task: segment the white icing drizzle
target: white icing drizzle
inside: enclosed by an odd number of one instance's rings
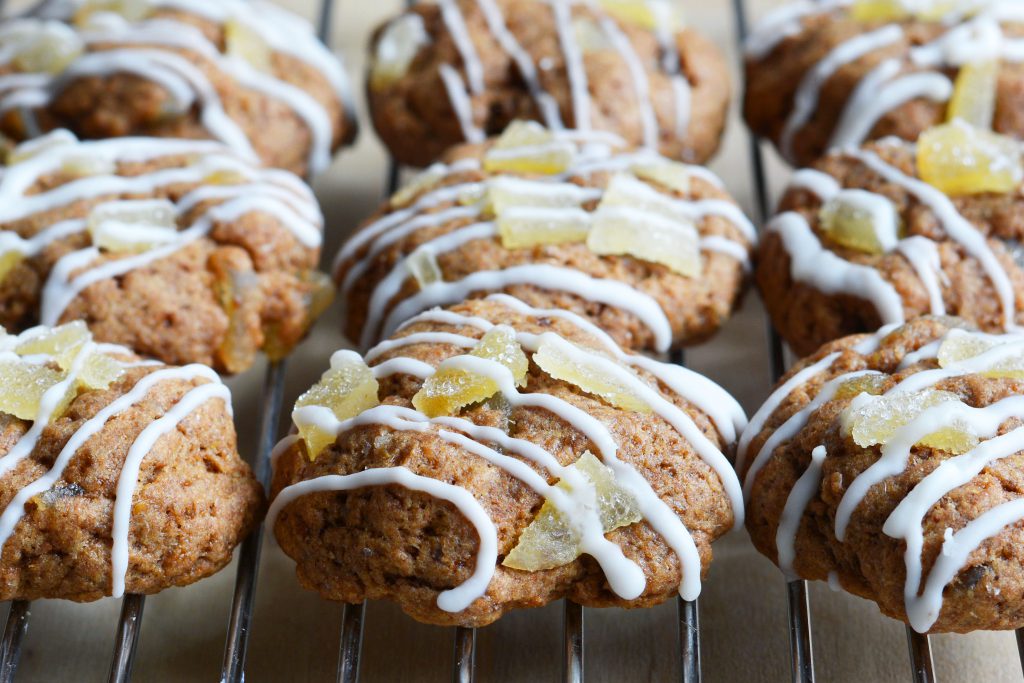
[[[485,133],[474,121],[471,99],[466,91],[464,82],[461,76],[454,68],[447,64],[442,64],[439,68],[439,73],[452,105],[453,110],[460,125],[464,139],[471,143],[482,143],[486,137]]]
[[[636,166],[670,163],[653,152],[619,153],[605,147],[582,152],[587,143],[579,141],[581,159],[562,174],[527,179],[497,174],[480,181],[454,183],[427,190],[409,206],[389,213],[366,226],[342,247],[334,261],[335,276],[341,278],[340,293],[347,299],[385,250],[418,230],[435,228],[454,221],[481,219],[488,209],[487,192],[490,188],[516,193],[527,192],[555,205],[555,198],[579,203],[600,200],[605,190],[577,185],[570,181],[600,171],[626,171]],[[409,316],[433,306],[457,302],[473,292],[530,282],[529,277],[539,277],[534,283],[556,291],[568,291],[589,300],[617,305],[636,314],[657,333],[659,345],[666,343],[667,318],[650,296],[619,281],[597,280],[577,270],[546,265],[522,265],[485,273],[475,273],[458,282],[434,282],[388,312],[387,307],[410,276],[408,267],[410,254],[402,254],[385,277],[375,284],[369,296],[368,312],[359,343],[364,349],[381,335],[381,325],[388,332]],[[736,204],[720,199],[685,200],[671,197],[636,178],[629,187],[647,199],[696,224],[708,217],[719,217],[733,225],[750,244],[756,242],[756,230]],[[438,256],[478,239],[497,239],[496,227],[490,222],[472,222],[420,245]],[[738,261],[745,268],[749,268],[749,244],[723,235],[703,235],[698,246],[704,251],[721,253]],[[459,162],[452,165],[436,164],[427,171],[441,182],[450,176],[476,168]],[[704,168],[685,165],[686,171],[719,187],[720,180]],[[538,216],[558,215],[559,206],[529,207]],[[579,134],[557,133],[558,138],[574,140]],[[459,200],[465,203],[440,209],[443,204]]]
[[[807,283],[826,294],[853,294],[871,301],[884,325],[904,321],[903,302],[897,291],[875,268],[846,261],[823,246],[803,216],[795,212],[786,212],[775,217],[767,226],[767,231],[779,234],[783,247],[789,255],[791,276],[795,281]]]
[[[313,493],[331,491],[345,491],[370,486],[399,485],[410,490],[423,492],[433,497],[452,503],[475,528],[479,537],[479,545],[474,572],[469,579],[457,587],[443,592],[438,597],[438,606],[445,611],[456,612],[464,609],[485,592],[493,574],[497,558],[497,530],[485,509],[463,488],[418,475],[403,467],[392,467],[367,470],[347,475],[327,475],[297,483],[282,490],[275,499],[267,515],[267,528],[273,528],[280,510],[286,505],[302,496]]]
[[[882,525],[882,533],[905,543],[906,580],[904,590],[905,608],[912,628],[925,633],[938,619],[942,606],[944,589],[964,567],[970,554],[987,540],[1024,519],[1024,499],[1016,499],[989,509],[956,532],[947,528],[943,548],[925,579],[922,556],[925,520],[931,508],[956,489],[968,483],[989,466],[1024,449],[1024,428],[1015,428],[999,435],[999,428],[1009,420],[1024,417],[1024,397],[1014,395],[978,409],[957,401],[941,402],[925,410],[897,428],[880,447],[881,456],[847,484],[835,514],[835,538],[843,543],[853,514],[871,488],[907,469],[913,447],[928,435],[953,425],[964,425],[981,443],[964,453],[947,458],[925,476],[906,494]],[[901,368],[935,357],[943,340],[969,334],[997,344],[980,354],[942,367],[915,372],[888,391],[886,395],[922,391],[950,378],[981,373],[1003,361],[1019,357],[1024,350],[1024,337],[1015,334],[988,335],[952,329],[943,337],[904,357]],[[791,577],[795,538],[806,507],[817,494],[825,451],[821,445],[813,450],[811,463],[789,493],[776,535],[779,567]],[[748,492],[757,473],[757,466],[805,426],[811,414],[834,397],[838,385],[873,371],[858,371],[839,375],[821,386],[811,401],[780,426],[765,443],[745,479]],[[832,354],[797,374],[776,391],[752,421],[740,444],[741,453],[785,397],[828,370],[839,354]],[[865,393],[853,398],[853,408],[875,399]],[[867,340],[875,344],[892,330],[887,328]],[[830,575],[830,584],[838,584],[838,579]]]
[[[360,426],[379,425],[398,430],[427,431],[481,458],[518,479],[554,505],[581,534],[581,551],[597,559],[613,591],[625,600],[634,599],[643,593],[646,583],[643,571],[606,537],[597,510],[594,485],[537,444],[510,436],[496,428],[477,425],[459,417],[428,418],[413,409],[381,404],[349,420],[339,421],[328,408],[308,405],[292,413],[297,424],[308,423],[338,435]],[[520,393],[508,368],[492,360],[458,354],[441,363],[445,369],[460,369],[493,379],[503,396],[512,406],[536,407],[550,412],[583,434],[614,473],[617,481],[634,495],[643,516],[679,557],[682,573],[680,595],[691,600],[700,593],[700,558],[692,537],[676,515],[635,468],[617,457],[618,444],[607,426],[565,400],[551,395]],[[497,294],[488,298],[516,312],[533,317],[554,316],[570,322],[595,338],[616,360],[643,369],[684,398],[708,412],[726,441],[731,441],[745,421],[738,404],[714,384],[684,369],[626,353],[591,323],[572,313],[533,308],[507,295]],[[574,346],[550,331],[540,335],[516,332],[519,343],[528,351],[534,351],[542,344],[557,344],[574,356],[586,356],[586,361],[627,386],[693,446],[699,456],[715,469],[733,506],[734,523],[742,524],[742,498],[736,474],[720,450],[700,431],[689,416],[639,377],[611,359]],[[485,593],[495,570],[496,554],[483,552],[497,534],[489,517],[466,490],[445,483],[441,489],[410,473],[417,486],[407,486],[455,503],[477,529],[481,545],[472,579],[458,587],[459,601],[442,592],[437,603],[441,609],[460,612]],[[396,468],[381,468],[350,475],[323,477],[290,486],[275,501],[268,516],[271,528],[281,508],[305,493],[403,482],[391,477]],[[474,346],[477,338],[446,332],[430,331],[411,334],[379,344],[368,355],[369,361],[402,347],[418,343],[451,344],[464,348]],[[428,321],[486,332],[496,325],[489,320],[436,309],[422,313],[402,326]],[[394,357],[373,368],[376,378],[401,373],[428,376],[435,370],[427,364],[407,357]],[[560,489],[547,483],[552,478],[568,482],[569,490]],[[542,471],[538,470],[506,453],[516,454]],[[281,451],[295,442],[290,438]]]
[[[942,290],[942,284],[948,285],[948,279],[941,267],[941,261],[937,244],[926,236],[916,235],[904,239],[899,242],[896,248],[899,252],[910,263],[929,296],[929,307],[931,315],[945,315],[946,311]]]
[[[438,0],[441,16],[447,30],[450,35],[463,63],[471,94],[481,94],[485,88],[483,65],[477,53],[463,16],[455,0]]]
[[[580,49],[576,42],[571,21],[571,5],[561,0],[547,0],[551,7],[559,42],[562,50],[570,91],[575,129],[586,131],[591,128],[590,98],[587,74]]]
[[[990,58],[1017,63],[1024,61],[1024,39],[1006,34],[1000,22],[1020,22],[1022,14],[1019,4],[1012,0],[984,0],[969,8],[965,5],[952,10],[942,21],[949,29],[930,43],[909,46],[904,55],[883,60],[866,74],[853,90],[832,133],[829,147],[860,144],[883,116],[909,101],[922,98],[945,103],[952,97],[953,86],[946,72],[966,64]],[[900,24],[890,24],[870,32],[857,34],[836,46],[806,73],[793,99],[793,108],[780,137],[780,150],[787,159],[793,160],[792,140],[810,120],[823,87],[837,71],[877,50],[907,42],[906,30]],[[806,17],[831,13],[847,6],[851,0],[827,0],[823,2],[795,2],[770,14],[748,40],[747,55],[754,60],[763,60],[782,41],[801,32]],[[904,71],[907,66],[922,69],[908,74]]]
[[[107,405],[81,424],[67,440],[48,471],[19,489],[0,515],[0,549],[5,545],[26,513],[25,505],[34,497],[51,489],[62,477],[67,466],[80,449],[112,419],[134,407],[158,384],[169,381],[190,381],[202,379],[207,381],[186,393],[166,414],[143,429],[130,446],[119,478],[113,513],[111,562],[112,566],[112,596],[123,596],[129,560],[131,501],[142,459],[152,450],[159,436],[173,429],[187,416],[208,400],[215,398],[222,399],[229,414],[232,410],[230,392],[211,368],[196,364],[178,368],[160,369],[143,376],[130,390]],[[65,378],[44,393],[31,427],[0,460],[0,475],[7,473],[33,452],[59,404],[76,382],[90,355],[95,352],[122,354],[131,353],[123,347],[88,341],[76,357]],[[22,339],[45,333],[46,328],[38,327],[23,333]],[[140,363],[121,364],[126,368],[152,364],[144,361]]]
[[[105,77],[117,73],[131,73],[160,85],[173,97],[174,113],[183,114],[196,102],[200,105],[200,121],[211,135],[247,157],[254,157],[253,147],[238,124],[224,112],[220,97],[204,72],[174,50],[184,50],[199,55],[215,69],[238,80],[241,85],[283,102],[305,123],[312,135],[308,157],[309,174],[319,173],[329,165],[334,134],[332,122],[325,107],[300,88],[268,72],[257,70],[237,56],[225,54],[198,29],[181,21],[159,18],[132,23],[110,12],[79,33],[88,47],[102,46],[99,52],[90,52],[73,61],[65,71],[53,77],[39,74],[0,77],[0,111],[19,106],[43,107],[75,77],[90,75]],[[273,50],[303,61],[322,75],[345,107],[350,106],[351,92],[339,59],[318,42],[309,23],[265,1],[250,3],[228,0],[212,7],[186,0],[167,0],[151,3],[157,7],[175,7],[219,23],[238,22],[253,32]],[[73,3],[55,3],[44,14],[67,22],[74,12]]]
[[[35,214],[57,210],[80,201],[106,197],[152,195],[171,185],[196,184],[197,188],[181,197],[175,207],[180,220],[191,211],[191,223],[181,229],[172,242],[138,253],[113,258],[92,267],[102,253],[91,246],[64,254],[48,273],[42,290],[40,320],[49,325],[55,324],[75,297],[91,284],[135,270],[174,253],[210,233],[216,224],[234,221],[249,213],[258,212],[274,218],[302,245],[315,250],[321,244],[322,216],[310,190],[296,177],[288,172],[256,168],[235,156],[221,144],[199,141],[147,138],[116,138],[102,141],[61,144],[37,151],[36,155],[6,168],[0,179],[0,222],[11,222],[30,218]],[[120,176],[108,173],[80,177],[45,191],[28,194],[39,178],[60,170],[66,163],[87,159],[108,162],[140,162],[178,155],[199,157],[189,166],[163,168],[136,176]],[[55,242],[85,230],[85,219],[70,219],[57,222],[26,239],[12,231],[0,231],[0,249],[15,250],[31,258]],[[240,185],[203,186],[205,177],[221,171],[237,173],[243,181]],[[202,212],[193,213],[200,202],[211,202]]]

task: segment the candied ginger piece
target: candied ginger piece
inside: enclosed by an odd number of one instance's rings
[[[81,55],[85,49],[84,42],[72,28],[58,21],[23,20],[15,29],[4,36],[12,47],[13,53],[12,63],[20,72],[58,74],[65,70],[70,63]]]
[[[173,203],[164,199],[148,199],[144,200],[122,200],[102,203],[93,208],[87,219],[87,227],[95,246],[112,252],[140,252],[173,242],[179,237],[176,227],[176,209]]]
[[[904,19],[910,16],[907,6],[900,0],[855,0],[850,9],[851,16],[857,21],[864,22],[884,22]]]
[[[458,357],[441,363],[434,375],[426,379],[412,400],[415,408],[430,417],[454,414],[464,407],[490,398],[500,391],[499,381],[491,376],[474,373],[459,367],[452,367],[451,361]],[[528,368],[528,361],[516,338],[515,331],[508,326],[500,325],[489,330],[473,348],[468,355],[491,360],[509,369],[516,383],[520,385],[524,382]]]
[[[371,88],[378,89],[386,87],[402,78],[407,72],[421,47],[429,43],[430,39],[420,15],[415,13],[407,13],[390,22],[383,31],[377,44],[371,68],[370,79]]]
[[[0,231],[0,281],[3,281],[14,267],[24,259],[30,251],[30,244],[16,233],[12,231]]]
[[[684,20],[681,3],[671,0],[599,0],[599,5],[611,15],[624,22],[649,30],[662,30],[674,32],[684,27]]]
[[[651,407],[642,397],[637,389],[643,381],[617,362],[581,348],[555,334],[545,333],[537,350],[533,356],[534,362],[551,377],[568,382],[616,407],[643,413],[651,412]]]
[[[528,248],[528,247],[586,241],[591,225],[591,214],[581,209],[574,208],[513,207],[502,212],[497,221],[498,230],[504,247],[508,249]]]
[[[862,403],[855,402],[842,413],[843,427],[860,447],[865,447],[887,443],[899,429],[910,423],[928,409],[946,402],[960,401],[955,393],[932,389],[916,392],[889,394],[874,397]],[[979,440],[967,426],[958,422],[940,428],[921,439],[919,444],[959,454],[971,449]]]
[[[117,168],[116,162],[108,157],[95,154],[69,154],[63,160],[61,168],[63,172],[76,177],[84,177],[102,175],[115,175]]]
[[[692,173],[686,164],[665,159],[659,159],[654,161],[637,163],[631,169],[632,173],[637,177],[643,180],[653,182],[684,195],[688,195],[691,191],[692,179]]]
[[[79,141],[72,133],[63,129],[58,129],[40,137],[22,142],[8,152],[6,159],[7,165],[13,165],[36,157],[49,150],[75,145]]]
[[[940,346],[937,356],[940,367],[946,368],[981,355],[997,346],[1012,345],[1013,349],[1006,355],[978,373],[986,377],[997,378],[1024,379],[1024,340],[1020,339],[1008,342],[960,330],[951,330]]]
[[[94,15],[100,13],[111,13],[119,15],[126,20],[132,22],[139,21],[150,15],[151,7],[149,0],[85,0],[78,8],[74,15],[74,23],[79,26],[83,26],[89,24]]]
[[[546,175],[554,175],[565,171],[572,163],[575,156],[575,147],[571,141],[559,138],[537,122],[517,120],[511,123],[484,156],[484,169],[489,172],[513,172]]]
[[[443,281],[443,274],[437,261],[434,250],[427,246],[419,246],[405,260],[406,267],[422,289],[434,283]]]
[[[880,254],[894,249],[899,241],[900,219],[895,205],[885,196],[859,189],[844,189],[823,205],[819,214],[822,229],[832,241],[845,247],[872,254]]]
[[[225,51],[229,56],[238,58],[246,62],[259,71],[267,72],[271,71],[273,52],[270,46],[262,35],[248,23],[234,19],[229,19],[224,26]]]
[[[379,385],[371,370],[356,352],[341,349],[332,355],[329,369],[322,374],[320,381],[299,397],[294,407],[320,406],[330,409],[336,418],[341,421],[352,418],[369,409],[379,405],[378,393]],[[336,441],[336,434],[323,429],[314,423],[297,423],[300,438],[304,441],[309,458],[313,460],[328,446]]]
[[[999,59],[992,59],[965,64],[960,70],[955,82],[954,92],[947,109],[947,120],[960,119],[973,126],[983,129],[991,128],[995,111],[997,87],[1000,65]]]
[[[917,146],[917,164],[920,177],[929,184],[950,195],[1012,192],[1024,176],[1021,159],[1021,145],[1018,141],[989,131],[976,128],[959,119],[950,123],[934,127],[921,134]]]
[[[79,386],[89,390],[101,390],[106,389],[124,374],[124,367],[114,359],[98,351],[92,351],[77,376],[77,382]]]
[[[523,531],[517,544],[504,560],[503,565],[515,569],[534,571],[564,566],[581,555],[583,532],[569,521],[567,515],[546,500],[536,518]],[[616,481],[613,471],[587,450],[570,468],[585,479],[587,484],[593,486],[594,497],[603,532],[608,532],[643,520],[636,497]],[[572,494],[576,493],[564,477],[556,486]]]
[[[0,360],[0,395],[0,412],[12,415],[23,420],[35,420],[39,414],[44,394],[64,379],[64,373],[42,363],[31,363],[18,359],[6,357]],[[70,401],[70,397],[65,397],[64,406],[57,406],[54,416],[59,415]]]
[[[885,375],[878,373],[862,374],[857,377],[844,381],[837,389],[834,397],[839,400],[854,398],[862,393],[873,395],[879,395],[884,394],[887,384]]]
[[[681,275],[693,277],[701,273],[702,263],[697,227],[692,222],[682,218],[670,219],[640,208],[601,205],[591,218],[592,226],[587,237],[587,247],[596,254],[609,255],[627,255],[662,265]]]
[[[39,355],[51,356],[58,363],[62,370],[66,371],[70,369],[80,350],[87,342],[91,341],[91,335],[84,321],[78,320],[46,330],[38,334],[31,333],[22,335],[25,339],[15,347],[15,353],[22,356]]]
[[[491,178],[487,183],[484,195],[485,208],[499,217],[506,210],[522,206],[552,208],[578,208],[586,201],[600,196],[600,191],[590,188],[585,188],[569,183],[551,183],[506,176]]]

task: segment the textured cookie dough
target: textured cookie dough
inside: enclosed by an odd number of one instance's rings
[[[425,313],[367,356],[379,385],[379,404],[346,423],[317,418],[317,423],[341,431],[334,442],[310,461],[304,441],[291,437],[279,447],[273,486],[275,501],[269,520],[284,551],[296,561],[299,583],[330,599],[352,602],[380,598],[395,601],[414,618],[430,623],[484,626],[511,609],[539,606],[564,596],[587,606],[648,606],[676,595],[684,578],[689,592],[711,562],[711,543],[740,519],[738,483],[724,454],[745,420],[736,402],[712,383],[680,367],[624,356],[602,332],[566,312],[532,309],[512,298],[498,296]],[[560,478],[542,462],[549,457],[564,467],[576,462],[587,450],[609,463],[608,438],[619,460],[640,476],[648,520],[619,527],[605,536],[641,571],[645,581],[634,596],[624,597],[611,588],[602,567],[589,554],[554,568],[532,571],[512,569],[502,564],[545,501],[528,478],[512,475],[509,464],[493,464],[503,456],[551,485]],[[411,400],[438,364],[468,351],[493,324],[510,325],[527,344],[536,335],[555,335],[600,356],[619,373],[625,371],[663,400],[653,412],[617,407],[567,381],[556,380],[531,361],[522,387],[412,429],[401,420],[418,420]],[[495,530],[484,534],[464,512],[477,509],[464,500],[456,504],[401,485],[371,485],[344,492],[328,475],[395,475],[402,467],[408,482],[416,477],[471,497]],[[656,527],[690,535],[694,544],[684,564]],[[461,606],[448,594],[479,572],[484,576]],[[667,383],[683,388],[690,400],[673,391]],[[665,516],[651,523],[653,508]],[[456,444],[453,432],[470,437]],[[471,432],[490,426],[491,434]],[[520,396],[535,405],[516,404]]]
[[[928,127],[945,120],[955,81],[963,65],[1000,58],[993,126],[999,132],[1024,138],[1024,68],[1018,56],[1024,40],[1024,16],[1015,0],[987,0],[979,3],[935,3],[938,7],[917,15],[895,10],[882,17],[873,17],[857,7],[871,2],[789,3],[768,16],[748,41],[744,116],[753,132],[772,141],[793,165],[807,165],[833,147],[859,144],[866,140],[894,136],[913,141]]]
[[[99,139],[124,136],[218,139],[246,158],[309,177],[328,167],[332,152],[355,137],[356,124],[348,94],[348,84],[340,61],[319,42],[306,21],[266,1],[218,0],[214,2],[62,0],[43,4],[34,14],[0,25],[0,43],[4,56],[0,71],[0,132],[16,140],[57,128],[70,129],[82,138]]]
[[[661,351],[707,339],[729,318],[745,288],[748,256],[755,237],[754,229],[716,177],[704,168],[684,165],[644,151],[627,150],[586,135],[558,132],[546,144],[570,153],[565,165],[553,173],[493,169],[489,160],[496,143],[460,146],[393,198],[349,240],[336,257],[335,274],[346,309],[344,332],[364,348],[390,333],[406,318],[433,305],[446,305],[499,290],[543,308],[564,308],[589,318],[626,348]],[[578,206],[581,222],[597,225],[609,183],[633,193],[624,206],[617,198],[615,210],[625,211],[636,234],[626,249],[639,248],[657,238],[651,224],[667,216],[689,235],[642,252],[597,253],[586,233],[558,243],[508,243],[499,226],[519,209],[534,213],[538,227]],[[692,274],[682,274],[663,259],[691,250],[699,263]],[[421,286],[412,271],[425,255],[436,262],[437,280]],[[511,188],[508,201],[496,213],[491,196]],[[569,195],[568,203],[556,208],[555,195]],[[661,262],[649,260],[652,250]],[[545,204],[564,213],[546,211]]]
[[[1021,436],[1024,385],[1016,368],[1024,366],[1024,348],[1020,335],[979,336],[962,328],[962,320],[929,317],[871,335],[856,335],[831,342],[792,368],[765,406],[753,417],[739,444],[739,467],[747,488],[747,528],[757,549],[784,569],[788,577],[824,580],[876,603],[884,614],[911,623],[917,631],[946,632],[1018,628],[1024,625],[1024,580],[1021,569],[1024,469]],[[858,430],[866,428],[889,432],[872,446]],[[850,416],[858,410],[875,411],[872,420],[859,422]]]
[[[155,138],[122,138],[80,143],[64,131],[15,148],[12,163],[0,178],[0,324],[10,331],[80,319],[86,321],[98,340],[127,345],[138,353],[176,364],[200,362],[231,373],[249,368],[261,348],[276,358],[285,354],[301,339],[330,296],[329,282],[316,269],[320,251],[322,218],[313,195],[300,179],[284,171],[262,169],[243,161],[219,143]]]
[[[631,144],[656,148],[669,157],[693,163],[704,162],[717,150],[730,97],[730,79],[724,58],[712,43],[680,22],[677,3],[654,0],[623,11],[623,3],[549,3],[526,0],[448,0],[438,3],[421,3],[381,27],[373,38],[367,89],[374,126],[393,155],[402,162],[421,167],[439,158],[446,149],[462,141],[479,142],[486,136],[499,134],[514,118],[529,118],[554,126],[615,132]]]

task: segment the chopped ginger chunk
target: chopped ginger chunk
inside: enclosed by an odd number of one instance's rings
[[[959,401],[959,397],[951,392],[929,389],[921,391],[880,395],[860,405],[856,402],[846,409],[842,415],[843,427],[858,445],[864,447],[888,443],[899,430],[917,418],[928,409],[946,402]],[[978,437],[970,431],[969,425],[958,423],[942,426],[918,441],[918,444],[958,454],[971,450],[978,442]]]
[[[950,195],[962,195],[988,193],[1005,193],[1013,191],[1022,180],[1021,144],[1017,141],[989,131],[976,128],[958,120],[926,130],[920,137],[917,146],[917,165],[920,176],[923,180]]]
[[[937,355],[940,367],[948,368],[958,363],[972,359],[1002,344],[997,339],[960,330],[951,330],[941,344]],[[978,374],[993,378],[1024,379],[1024,343],[1017,341],[1014,345],[1018,351],[993,362],[991,366],[982,370]]]
[[[232,57],[236,57],[246,62],[257,70],[265,72],[271,72],[273,51],[263,36],[248,23],[234,19],[229,19],[224,25],[226,53]]]
[[[533,356],[534,362],[551,377],[568,382],[612,405],[628,410],[647,413],[651,411],[651,407],[636,389],[642,381],[616,362],[590,351],[585,350],[554,334],[545,334],[538,349]]]
[[[322,374],[320,381],[299,397],[295,405],[296,409],[306,406],[321,406],[330,409],[336,418],[341,421],[352,418],[379,404],[378,393],[379,385],[371,370],[356,352],[342,350],[333,354],[330,368]],[[336,434],[314,423],[302,423],[297,425],[300,438],[304,441],[309,458],[313,460],[328,446],[336,440]]]
[[[477,374],[459,367],[452,367],[450,361],[445,361],[438,368],[434,375],[426,379],[412,400],[414,407],[429,417],[455,414],[463,407],[486,400],[498,393],[501,389],[498,379],[487,375]],[[528,368],[528,361],[519,344],[514,330],[507,326],[500,325],[489,330],[473,348],[469,355],[494,361],[509,369],[516,383],[521,385],[525,380]]]
[[[570,140],[561,139],[537,122],[517,120],[511,123],[484,156],[484,169],[489,172],[508,172],[547,175],[552,175],[564,172],[572,163],[575,156],[575,147]]]
[[[176,208],[170,201],[162,199],[128,200],[105,202],[94,207],[88,217],[87,226],[95,246],[112,252],[141,252],[176,241],[178,235],[176,224]]]
[[[843,382],[837,389],[834,397],[839,400],[854,398],[862,393],[873,395],[880,395],[884,393],[887,383],[885,375],[873,373],[869,374],[865,374]]]
[[[959,119],[981,129],[991,129],[995,111],[1000,62],[996,58],[983,61],[965,64],[961,69],[956,79],[954,91],[947,110],[947,119],[951,121]]]
[[[502,212],[498,218],[497,225],[503,246],[508,249],[516,249],[544,245],[586,241],[591,225],[591,214],[579,208],[553,208],[515,207]]]
[[[833,241],[845,247],[872,254],[880,254],[895,248],[899,240],[900,219],[894,204],[884,196],[858,189],[844,189],[823,205],[819,215],[822,230]]]
[[[408,13],[397,18],[385,27],[377,43],[370,73],[370,85],[372,89],[380,89],[388,86],[402,78],[406,73],[422,46],[431,42],[427,33],[421,16],[414,13]]]
[[[582,552],[583,532],[566,514],[557,508],[548,500],[543,505],[537,516],[521,533],[518,543],[503,561],[503,566],[528,571],[535,571],[563,566],[575,560]],[[575,470],[576,476],[584,479],[587,486],[593,486],[594,501],[589,504],[595,503],[604,533],[638,522],[643,519],[639,506],[633,494],[618,483],[612,471],[587,450],[569,469]],[[556,486],[572,494],[579,494],[564,477]]]

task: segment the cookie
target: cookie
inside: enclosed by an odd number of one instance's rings
[[[548,132],[535,122],[516,122],[497,141],[459,147],[404,188],[345,244],[335,260],[335,274],[346,309],[345,333],[364,348],[391,334],[402,321],[428,308],[500,290],[542,308],[563,308],[587,317],[627,348],[659,351],[709,338],[732,313],[744,288],[748,254],[755,237],[754,229],[714,175],[703,168],[674,162],[650,152],[626,149],[613,137],[567,131]]]
[[[254,525],[264,506],[262,489],[237,452],[230,393],[211,369],[200,365],[174,367],[140,359],[125,348],[94,342],[81,321],[56,328],[37,327],[20,335],[0,336],[0,506],[0,600],[55,598],[84,601],[132,593],[150,594],[172,586],[184,586],[214,573],[230,562],[233,549]]]
[[[428,623],[483,626],[514,608],[539,606],[564,596],[587,606],[647,607],[678,594],[693,600],[711,560],[711,543],[743,518],[738,482],[726,455],[745,419],[737,403],[713,383],[686,369],[625,352],[590,322],[566,311],[536,309],[505,294],[418,315],[362,359],[352,351],[337,352],[320,383],[299,399],[292,416],[298,431],[275,449],[274,500],[267,520],[285,552],[296,561],[299,583],[329,599],[351,602],[381,598],[393,601],[414,618]]]
[[[423,167],[439,158],[445,150],[460,142],[478,143],[500,133],[514,119],[534,119],[550,127],[614,132],[633,145],[657,149],[668,157],[694,163],[706,161],[718,147],[730,97],[730,77],[724,58],[712,43],[682,23],[677,4],[666,0],[626,3],[613,1],[537,3],[532,0],[445,0],[437,3],[419,3],[383,25],[373,36],[367,91],[373,123],[389,151],[402,163]]]
[[[0,46],[6,56],[0,71],[0,132],[18,141],[34,134],[34,130],[70,129],[82,138],[97,139],[126,136],[216,139],[228,145],[248,160],[310,176],[325,170],[335,149],[354,138],[356,126],[342,64],[317,40],[306,21],[265,1],[219,0],[203,3],[126,0],[63,0],[45,4],[32,14],[0,24]]]
[[[798,170],[781,202],[779,214],[769,222],[759,246],[755,278],[776,329],[798,355],[806,355],[828,340],[929,314],[959,316],[988,332],[1005,331],[1023,322],[1021,293],[1024,289],[1024,271],[1020,244],[1024,236],[1024,205],[1020,191],[1020,144],[1012,141],[1006,155],[984,169],[948,165],[949,178],[936,171],[931,162],[935,145],[926,148],[892,138],[860,147],[834,151],[810,169]],[[961,172],[969,179],[996,181],[989,191],[970,193],[951,185],[948,192],[941,189]],[[942,154],[970,161],[979,157],[976,148],[955,145]],[[958,135],[963,124],[951,124],[941,129],[939,135]]]
[[[989,115],[997,132],[1024,137],[1024,67],[1018,58],[1024,43],[1024,15],[1014,0],[986,0],[981,2],[915,3],[865,0],[833,2],[792,2],[770,14],[748,40],[744,116],[752,131],[772,141],[784,157],[796,166],[810,164],[831,148],[860,144],[865,141],[894,135],[913,142],[923,130],[946,119],[958,96],[960,76],[994,60],[992,80],[997,94]]]
[[[10,331],[80,319],[86,321],[98,340],[126,345],[136,352],[174,364],[200,362],[230,373],[249,368],[261,348],[276,358],[284,355],[299,341],[330,298],[331,288],[316,268],[321,242],[322,218],[314,196],[299,178],[287,172],[254,167],[218,142],[152,138],[122,138],[80,143],[64,130],[16,147],[0,179],[0,324]]]
[[[1017,334],[988,335],[967,329],[959,319],[931,317],[831,342],[794,367],[755,416],[739,442],[738,463],[747,496],[747,528],[757,549],[781,567],[788,577],[822,580],[877,603],[882,613],[910,624],[918,632],[959,632],[1020,628],[1024,623],[1024,581],[1021,558],[1024,536],[1024,428],[1024,336]]]

